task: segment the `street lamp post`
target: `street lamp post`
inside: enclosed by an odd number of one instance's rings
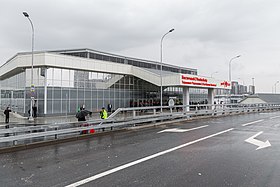
[[[29,120],[34,120],[33,117],[33,102],[34,98],[32,92],[36,91],[34,90],[33,77],[33,64],[34,60],[33,62],[34,58],[34,27],[32,22],[30,18],[29,19],[29,14],[27,12],[23,12],[23,15],[27,18],[28,18],[29,21],[31,25],[32,31],[32,58],[31,62],[32,60],[31,65],[31,86],[30,90],[31,88],[30,92],[31,90],[31,95],[30,100],[31,98],[30,113]]]
[[[162,114],[162,93],[163,95],[162,91],[163,93],[162,84],[162,45],[164,37],[168,34],[174,31],[174,29],[172,29],[170,30],[162,36],[160,46],[160,97],[161,111]]]
[[[242,55],[237,55],[239,56],[236,56],[230,59],[229,64],[229,79],[231,85],[231,64],[233,60],[240,57]]]
[[[278,81],[274,84],[275,90],[275,95],[276,93],[276,85],[280,82]]]
[[[229,64],[229,81],[231,86],[232,86],[231,77],[231,64],[233,60],[240,57],[242,55],[238,55],[230,59]],[[232,87],[231,89],[229,94],[231,94],[232,90]],[[230,97],[230,101],[231,103],[231,99]]]

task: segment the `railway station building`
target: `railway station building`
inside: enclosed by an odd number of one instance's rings
[[[18,53],[6,62],[0,68],[0,92],[1,90],[0,104],[1,110],[9,106],[15,111],[20,114],[26,116],[31,104],[31,97],[34,97],[34,104],[38,107],[38,116],[64,115],[76,113],[78,107],[83,106],[87,109],[95,112],[111,103],[113,110],[122,107],[160,106],[160,88],[162,85],[163,91],[163,105],[168,105],[168,99],[173,98],[177,104],[183,104],[206,103],[210,104],[214,102],[213,95],[215,89],[223,89],[230,90],[231,86],[226,80],[216,80],[210,77],[199,76],[196,69],[181,67],[163,63],[161,72],[161,65],[159,62],[127,57],[98,51],[90,49],[74,49],[72,50],[40,51],[34,52],[33,71],[33,86],[31,86],[31,75],[32,53]]]

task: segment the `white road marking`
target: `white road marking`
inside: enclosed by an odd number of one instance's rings
[[[178,146],[152,155],[145,157],[135,161],[122,165],[112,169],[101,173],[90,177],[77,182],[71,184],[66,186],[67,187],[76,187],[90,182],[100,178],[111,174],[116,172],[127,168],[141,163],[152,159],[163,155],[177,150],[182,148],[193,144],[210,138],[213,137],[217,136],[230,131],[234,130],[234,128],[232,128],[225,130],[208,136],[192,141]]]
[[[259,141],[261,140],[253,139],[263,133],[263,131],[260,132],[249,138],[244,141],[255,145],[259,147],[255,150],[257,150],[271,146],[270,142],[268,140],[265,142]]]
[[[176,128],[170,129],[166,129],[158,132],[156,133],[170,132],[178,132],[179,133],[186,132],[199,129],[209,126],[210,125],[203,125],[205,126],[201,126],[189,129],[180,129]]]
[[[273,117],[269,118],[272,119],[279,118],[280,116],[275,116]]]
[[[253,124],[264,121],[263,119],[261,120],[259,120],[247,123],[242,125],[243,126],[245,126]]]
[[[280,124],[276,124],[274,125],[272,126],[274,127],[280,127]]]

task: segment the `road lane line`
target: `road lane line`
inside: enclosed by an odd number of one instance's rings
[[[207,127],[210,125],[203,125],[205,126],[201,126],[189,129],[180,129],[176,128],[170,129],[166,129],[158,132],[156,133],[170,132],[180,132],[178,133],[193,131],[191,130],[195,130]]]
[[[230,131],[234,130],[234,128],[232,128],[225,130],[208,136],[192,141],[175,147],[167,150],[163,151],[157,153],[134,161],[117,167],[112,169],[98,174],[87,178],[77,182],[71,184],[66,186],[67,187],[76,187],[90,182],[100,178],[111,174],[116,172],[127,168],[141,163],[152,159],[163,155],[177,150],[182,148],[193,144],[210,138],[217,136]]]
[[[280,116],[275,116],[273,117],[269,118],[272,119],[279,118]]]
[[[247,123],[242,125],[242,126],[246,126],[260,122],[264,121],[264,119],[260,120],[259,120]]]

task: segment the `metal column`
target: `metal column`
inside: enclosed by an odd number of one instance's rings
[[[189,105],[190,98],[189,93],[189,87],[183,87],[183,105]],[[189,111],[190,110],[189,107],[187,107],[183,109],[185,110],[183,111]]]
[[[46,116],[47,112],[47,68],[45,69],[44,84],[44,113]]]
[[[213,88],[209,88],[208,91],[208,104],[213,105],[214,103],[214,89]],[[212,105],[211,109],[213,110],[214,107]]]

